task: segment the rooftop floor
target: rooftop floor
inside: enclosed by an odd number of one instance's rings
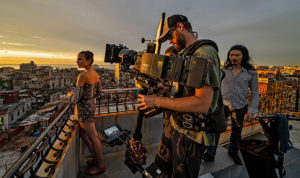
[[[117,178],[121,177],[140,178],[141,174],[139,173],[133,174],[129,169],[124,163],[124,152],[118,152],[114,153],[106,154],[104,156],[104,161],[107,169],[106,171],[103,175],[95,176],[88,176],[84,174],[85,168],[87,167],[86,163],[86,159],[84,159],[82,163],[81,161],[81,166],[80,171],[78,177],[83,177],[87,178],[91,177],[104,178]],[[242,166],[235,165],[226,152],[226,149],[223,147],[219,147],[215,162],[211,163],[206,162],[202,162],[199,175],[203,175],[207,173],[214,173],[220,171],[224,171],[226,168],[231,167],[239,171],[235,171],[237,175],[238,176],[243,177],[247,176],[247,173],[245,172],[245,168]],[[150,145],[146,146],[147,150],[148,150],[147,159],[147,163],[145,167],[149,165],[154,161],[158,146],[158,144],[152,144],[154,145]]]
[[[249,177],[245,167],[236,165],[228,155],[226,147],[219,146],[218,149],[215,161],[213,162],[206,162],[202,160],[199,177],[204,178],[227,178],[225,177],[232,178],[234,177],[239,178]],[[77,177],[82,177],[113,178],[124,177],[137,178],[142,176],[139,173],[133,174],[129,169],[124,163],[124,151],[121,150],[113,153],[108,153],[104,154],[104,160],[107,170],[103,175],[93,176],[88,176],[84,174],[85,168],[87,167],[86,163],[87,157],[84,158],[80,164],[80,169]],[[286,154],[285,153],[284,165],[287,173],[286,177],[296,177],[300,175],[300,169],[299,171],[300,163],[300,122],[296,121],[290,121],[290,124],[293,125],[293,130],[290,132],[291,136],[291,140],[295,147]],[[158,144],[145,145],[148,151],[147,156],[147,163],[145,167],[149,165],[153,162],[158,148]],[[259,133],[247,138],[251,139],[255,139],[266,140],[265,136],[261,133]],[[154,130],[161,133],[158,128]]]

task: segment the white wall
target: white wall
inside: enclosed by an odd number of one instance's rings
[[[7,128],[10,128],[12,124],[16,122],[16,121],[22,117],[28,112],[31,110],[31,99],[29,98],[23,98],[25,99],[21,99],[18,103],[19,103],[18,105],[14,105],[9,108],[8,109],[8,121]],[[24,110],[23,112],[23,108],[24,106]]]

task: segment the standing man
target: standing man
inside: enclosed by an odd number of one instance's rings
[[[215,139],[214,134],[205,132],[202,128],[206,126],[200,121],[208,118],[208,116],[217,109],[220,86],[220,62],[218,54],[218,47],[212,40],[197,40],[197,37],[192,30],[192,27],[186,16],[180,15],[174,15],[167,18],[164,25],[163,33],[159,39],[163,42],[169,39],[169,43],[173,45],[178,52],[183,50],[183,55],[190,56],[195,56],[207,59],[210,63],[206,77],[202,88],[195,88],[179,85],[179,91],[171,98],[168,97],[139,95],[138,98],[140,110],[153,107],[160,107],[170,110],[170,115],[166,120],[164,129],[157,155],[155,160],[159,167],[167,173],[170,177],[191,178],[198,177],[201,161],[200,157],[203,149],[203,145],[215,144]],[[192,117],[192,122],[188,125],[184,124]]]
[[[257,73],[253,66],[249,62],[251,58],[246,47],[242,45],[233,45],[230,49],[227,55],[227,59],[225,65],[222,69],[225,73],[225,77],[222,81],[222,85],[221,90],[224,101],[224,104],[228,103],[232,108],[232,130],[230,140],[230,145],[228,151],[228,153],[233,159],[236,164],[242,165],[242,162],[238,154],[238,143],[241,139],[241,130],[242,132],[244,118],[249,121],[253,121],[254,117],[258,110],[259,101],[258,82],[258,78]],[[213,161],[215,156],[217,147],[209,146],[204,156],[204,160],[209,161]],[[251,92],[250,105],[248,109],[247,99],[249,92],[249,88]]]

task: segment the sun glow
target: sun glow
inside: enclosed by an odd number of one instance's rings
[[[24,51],[21,51],[9,50],[0,50],[0,57],[28,57],[43,58],[47,58],[64,59],[73,59],[77,56],[72,55],[64,54],[44,53],[45,52]]]

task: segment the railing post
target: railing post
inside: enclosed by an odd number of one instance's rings
[[[299,112],[299,91],[300,93],[298,86],[297,87],[298,89],[296,91],[296,95],[295,108],[295,112]]]
[[[118,115],[115,115],[115,124],[118,124]]]
[[[116,111],[118,114],[119,110],[118,106],[119,102],[119,96],[120,95],[116,94]]]
[[[108,111],[107,109],[108,113],[110,113],[109,106],[110,106],[109,99],[109,95],[107,95],[107,105]],[[109,94],[111,94],[110,92]]]
[[[124,106],[126,112],[127,110],[127,105],[126,101],[127,103],[128,91],[126,91],[125,99],[124,102]]]
[[[101,117],[101,130],[105,129],[104,128],[104,117]]]

